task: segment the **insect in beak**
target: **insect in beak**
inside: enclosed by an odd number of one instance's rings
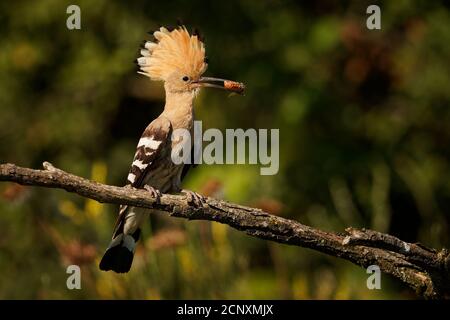
[[[246,86],[242,83],[218,78],[208,77],[202,77],[197,80],[192,82],[195,86],[202,87],[210,87],[217,88],[233,92],[240,94],[243,94],[245,87]]]

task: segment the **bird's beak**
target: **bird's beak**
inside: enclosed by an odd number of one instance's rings
[[[199,87],[211,87],[218,88],[237,93],[242,94],[243,94],[245,87],[246,86],[242,83],[218,78],[208,77],[202,77],[195,81],[194,80],[193,84],[198,86]]]

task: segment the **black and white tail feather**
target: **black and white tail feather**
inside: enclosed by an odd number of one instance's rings
[[[135,232],[131,235],[125,234],[123,230],[114,237],[110,243],[101,261],[99,266],[101,270],[105,271],[109,271],[111,270],[118,273],[125,273],[129,271],[131,267],[133,261],[136,244],[139,240],[141,231],[138,227]]]

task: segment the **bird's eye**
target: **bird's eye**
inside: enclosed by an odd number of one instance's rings
[[[187,76],[185,76],[181,79],[186,82],[189,80],[189,77]]]

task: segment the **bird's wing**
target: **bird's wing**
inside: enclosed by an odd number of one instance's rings
[[[143,187],[145,178],[147,174],[152,167],[152,164],[160,157],[169,141],[169,139],[172,129],[170,121],[164,117],[159,117],[151,122],[144,131],[138,143],[136,152],[127,178],[127,185],[135,188],[139,188]],[[115,236],[119,228],[121,222],[126,213],[127,205],[121,205],[119,216],[116,222],[114,230],[114,236]]]
[[[172,127],[170,121],[164,117],[159,117],[149,124],[143,133],[138,143],[136,152],[127,178],[127,183],[133,187],[138,188],[143,187],[144,179],[148,171],[157,158],[161,156],[162,151],[168,142]]]

